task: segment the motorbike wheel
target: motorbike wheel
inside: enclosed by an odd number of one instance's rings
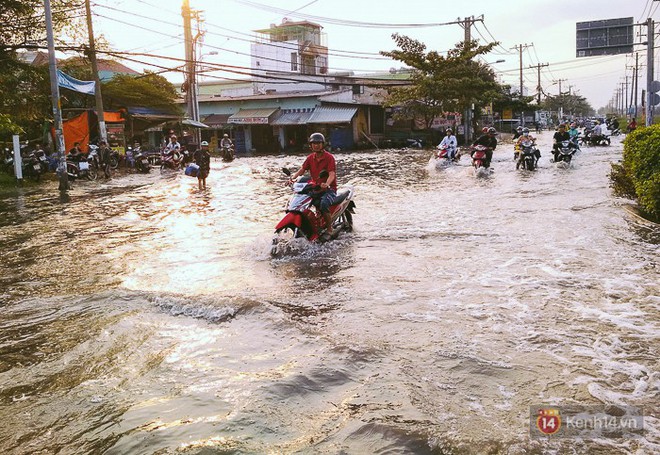
[[[353,222],[352,215],[347,209],[341,216],[340,218],[343,224],[344,230],[347,232],[352,232],[353,228]]]
[[[87,172],[86,178],[91,181],[96,180],[98,176],[98,173],[95,167],[91,166],[90,166]]]
[[[535,168],[534,161],[532,160],[526,160],[527,168],[527,170],[533,171]]]
[[[118,168],[119,164],[119,161],[117,157],[113,156],[111,156],[110,161],[110,166],[113,170]]]

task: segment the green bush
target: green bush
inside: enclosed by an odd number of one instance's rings
[[[623,160],[621,164],[613,164],[610,176],[615,194],[622,196],[632,197],[636,198],[642,209],[656,219],[660,219],[660,125],[640,128],[627,136],[624,143]]]

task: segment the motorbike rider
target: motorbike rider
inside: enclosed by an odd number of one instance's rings
[[[611,128],[612,132],[615,132],[617,130],[619,130],[620,125],[618,119],[618,118],[614,117],[611,123]]]
[[[457,140],[453,133],[452,128],[447,128],[445,132],[446,134],[438,146],[439,150],[446,146],[447,150],[447,156],[450,160],[454,160],[456,157],[457,144]]]
[[[177,140],[177,139],[176,135],[172,135],[171,137],[170,135],[170,141],[164,148],[164,154],[167,156],[172,156],[176,153],[180,153],[181,147],[180,143]]]
[[[629,133],[635,131],[636,127],[637,129],[636,119],[634,118],[633,117],[627,126],[627,132]]]
[[[595,124],[592,130],[590,138],[592,144],[596,144],[602,137],[602,127],[600,121],[596,120]]]
[[[234,145],[229,136],[226,132],[220,142],[220,147],[224,149],[227,148],[232,148]]]
[[[482,145],[488,148],[485,150],[486,158],[484,165],[485,168],[489,168],[492,158],[493,152],[497,145],[497,141],[496,136],[497,132],[494,127],[489,127],[486,133],[479,137],[471,146]],[[474,149],[470,152],[472,157],[475,151]]]
[[[553,147],[554,161],[557,162],[560,151],[559,150],[560,146],[563,141],[570,141],[571,138],[569,134],[566,130],[566,126],[563,123],[559,125],[558,130],[553,136]]]
[[[69,150],[68,157],[69,160],[73,162],[79,162],[82,156],[82,151],[80,147],[80,143],[79,142],[75,142],[73,147]]]
[[[523,128],[522,126],[518,126],[513,136],[513,140],[517,140],[523,133]]]
[[[337,184],[336,179],[336,162],[334,156],[325,149],[325,138],[323,134],[316,132],[311,134],[308,140],[312,153],[308,155],[300,169],[290,177],[289,182],[292,183],[308,169],[314,182],[319,183],[323,191],[320,195],[320,210],[326,225],[326,235],[332,236],[332,224],[331,215],[329,209],[333,204],[336,197]],[[325,170],[328,174],[325,180],[321,178],[320,173]]]
[[[529,129],[525,127],[522,131],[522,135],[517,139],[516,144],[517,152],[519,156],[516,165],[516,169],[518,169],[522,163],[523,155],[520,151],[522,148],[522,143],[525,141],[531,141],[532,145],[534,146],[536,142],[536,138],[532,136]],[[535,148],[534,155],[537,163],[541,156],[541,155],[539,150]]]
[[[206,188],[206,179],[210,171],[210,160],[209,145],[207,141],[202,141],[200,145],[201,148],[195,151],[193,155],[193,161],[199,166],[199,170],[197,175],[199,188],[201,190]]]

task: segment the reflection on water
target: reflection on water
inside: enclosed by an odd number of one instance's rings
[[[213,162],[207,190],[198,191],[196,179],[172,172],[124,175],[107,181],[78,183],[63,201],[54,183],[0,192],[0,306],[0,389],[2,453],[379,453],[584,453],[657,452],[657,416],[646,417],[647,436],[636,440],[586,441],[530,441],[527,415],[531,405],[612,403],[650,406],[657,392],[658,228],[631,215],[622,201],[612,198],[607,181],[609,162],[618,159],[622,146],[583,150],[571,169],[559,169],[548,162],[550,133],[541,135],[542,160],[537,172],[516,171],[509,145],[495,152],[492,175],[476,179],[468,161],[436,170],[428,151],[394,150],[337,154],[339,182],[356,188],[355,231],[327,244],[295,243],[285,255],[270,257],[272,233],[290,195],[281,167],[298,167],[303,156],[242,157],[229,164]]]

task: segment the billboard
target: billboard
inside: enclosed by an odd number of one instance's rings
[[[576,23],[576,57],[582,57],[606,55],[624,54],[633,52],[633,42],[634,34],[633,32],[634,20],[633,16],[628,18],[624,18]]]

